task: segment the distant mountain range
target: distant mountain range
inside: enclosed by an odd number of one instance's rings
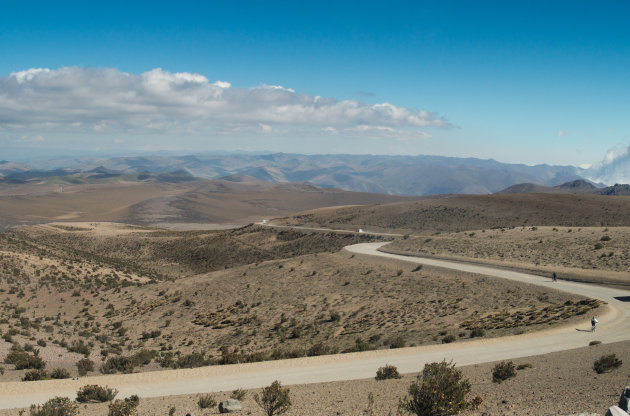
[[[65,176],[80,173],[91,172],[94,178],[102,178],[133,174],[139,179],[144,175],[155,174],[172,175],[161,179],[180,181],[192,176],[210,179],[217,179],[232,175],[246,175],[263,181],[279,183],[292,182],[306,182],[325,188],[337,188],[351,191],[370,192],[397,195],[474,194],[488,194],[498,192],[516,184],[535,183],[547,187],[552,187],[576,180],[582,179],[577,168],[570,166],[507,164],[491,160],[434,156],[319,155],[307,155],[279,153],[262,155],[236,154],[172,156],[122,157],[107,159],[69,159],[40,162],[32,166],[0,160],[0,182],[11,183],[22,183],[36,178]]]
[[[626,184],[617,184],[608,187],[600,188],[585,180],[577,180],[551,187],[528,183],[516,184],[496,193],[503,194],[543,193],[583,194],[581,195],[607,195],[630,196],[630,185]]]

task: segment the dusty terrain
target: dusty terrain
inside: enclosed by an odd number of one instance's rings
[[[165,232],[123,225],[99,224],[52,225],[21,229],[3,234],[0,291],[3,303],[0,319],[0,353],[3,358],[15,344],[28,351],[36,348],[50,370],[61,367],[76,375],[75,363],[85,355],[95,363],[95,372],[104,364],[112,372],[122,372],[240,362],[457,341],[472,337],[474,328],[482,331],[477,336],[494,337],[562,324],[569,319],[581,319],[599,303],[544,288],[458,272],[416,267],[407,263],[370,258],[339,251],[345,245],[375,239],[370,236],[278,230],[253,226],[237,230],[208,232]],[[9,363],[1,380],[19,380],[27,370],[13,370]],[[122,356],[134,362],[126,367],[114,358]]]
[[[549,276],[555,272],[560,279],[568,279],[582,281],[596,281],[619,284],[630,285],[630,227],[534,227],[486,229],[455,233],[426,233],[395,241],[383,250],[400,254],[436,257],[478,262],[539,272]]]
[[[630,215],[630,197],[620,196],[557,194],[495,194],[493,195],[445,195],[430,197],[423,197],[416,201],[370,206],[322,208],[299,213],[287,218],[279,219],[273,222],[282,225],[298,225],[351,230],[361,228],[367,231],[380,231],[406,233],[460,231],[530,226],[557,226],[572,227],[627,226]]]
[[[212,223],[241,225],[267,218],[290,215],[299,211],[320,207],[346,205],[388,203],[413,199],[408,197],[325,189],[306,184],[295,183],[279,184],[260,181],[250,177],[242,176],[218,180],[206,180],[184,175],[155,174],[137,175],[117,176],[99,180],[80,181],[76,178],[47,178],[22,184],[0,184],[0,230],[22,225],[45,223],[53,221],[109,221],[129,223],[138,225],[173,224],[207,224]]]
[[[603,344],[562,352],[513,360],[515,364],[531,364],[531,368],[520,370],[516,377],[499,384],[493,383],[491,373],[495,363],[491,363],[462,367],[463,375],[470,380],[472,387],[470,395],[482,397],[483,401],[478,410],[462,413],[465,415],[564,415],[588,412],[603,415],[608,407],[617,403],[622,388],[630,383],[630,341],[612,344]],[[408,387],[415,379],[416,374],[408,374],[397,380],[377,381],[373,379],[289,386],[293,405],[287,416],[310,415],[316,416],[331,415],[361,416],[368,414],[368,394],[372,393],[374,397],[373,415],[395,415],[398,399],[406,395]],[[171,407],[176,407],[175,415],[181,416],[190,411],[197,415],[220,414],[216,408],[200,410],[196,403],[202,394],[140,399],[139,416],[167,415]],[[615,353],[623,362],[621,368],[602,374],[597,374],[592,368],[593,362],[602,356]],[[262,412],[252,398],[257,390],[248,390],[243,402],[244,408],[243,414],[262,416]],[[107,404],[89,404],[80,406],[80,415],[99,416],[107,414]],[[0,415],[18,415],[20,409],[0,410]],[[227,399],[232,392],[215,393],[217,401]]]

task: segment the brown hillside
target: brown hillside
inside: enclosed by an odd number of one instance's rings
[[[542,225],[557,226],[621,226],[630,224],[630,198],[595,195],[553,194],[495,194],[493,195],[450,195],[435,197],[426,197],[417,201],[374,206],[328,208],[300,213],[294,216],[276,221],[280,224],[304,225],[346,229],[362,228],[371,231],[397,231],[401,232],[477,230],[485,228],[493,228]]]

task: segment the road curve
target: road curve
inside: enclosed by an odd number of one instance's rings
[[[522,335],[488,339],[475,339],[457,343],[304,358],[257,363],[205,367],[193,369],[88,377],[77,380],[55,380],[32,382],[9,382],[0,384],[0,409],[25,407],[35,403],[42,403],[55,396],[75,397],[77,389],[88,384],[105,385],[119,389],[119,398],[135,394],[141,397],[151,397],[219,391],[227,391],[239,388],[258,388],[269,384],[274,380],[279,380],[285,385],[372,378],[377,369],[387,363],[397,366],[401,373],[419,372],[426,362],[450,360],[461,366],[542,354],[586,346],[591,341],[596,339],[605,343],[630,340],[630,291],[574,282],[560,281],[553,283],[549,279],[534,275],[489,267],[391,254],[377,251],[384,243],[368,243],[345,247],[348,252],[397,259],[410,262],[515,280],[545,287],[551,287],[571,293],[600,299],[608,303],[606,314],[600,316],[600,323],[596,332],[591,334],[587,316],[579,327],[567,326]]]

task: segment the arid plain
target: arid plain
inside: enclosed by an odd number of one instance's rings
[[[42,223],[9,230],[0,235],[2,262],[0,293],[2,302],[0,357],[6,357],[12,349],[43,358],[47,371],[62,369],[77,378],[79,360],[90,360],[94,366],[86,375],[194,367],[462,341],[470,338],[525,334],[566,324],[583,325],[590,314],[598,314],[600,303],[554,290],[482,276],[351,254],[341,248],[359,242],[392,241],[385,251],[479,262],[567,278],[628,285],[627,197],[550,195],[423,198],[416,202],[371,201],[382,205],[367,206],[371,194],[342,193],[301,186],[285,187],[285,200],[274,187],[263,203],[249,204],[245,201],[262,201],[260,183],[234,194],[244,209],[230,212],[228,198],[230,181],[221,188],[185,188],[183,197],[131,192],[108,208],[94,203],[99,192],[89,197],[77,192],[4,197],[0,203],[12,207],[11,220]],[[519,360],[533,365],[502,385],[491,382],[490,363],[463,369],[484,401],[478,414],[552,414],[602,410],[616,400],[601,395],[616,395],[629,380],[625,366],[609,374],[595,375],[591,362],[608,351],[627,361],[628,343],[603,345]],[[406,375],[403,379],[380,382],[369,380],[291,387],[295,404],[289,414],[366,414],[368,392],[375,393],[375,414],[395,413],[395,405],[414,376]],[[234,229],[189,231],[157,229],[146,224],[168,222],[170,228],[185,228],[198,223],[217,225],[265,219],[309,208],[319,208],[272,223],[400,233],[401,237],[372,236],[368,233],[338,233],[248,225]],[[139,414],[167,414],[172,405],[182,414],[187,408],[198,414],[212,414],[218,411],[197,409],[195,396],[141,399]],[[34,210],[21,212],[15,204],[36,205],[40,197],[55,203],[55,215],[33,217]],[[22,380],[28,370],[5,364],[1,381]],[[94,221],[106,211],[130,224]],[[104,405],[89,404],[80,414],[106,414]],[[249,394],[244,402],[248,413],[262,415]],[[210,201],[222,200],[223,208],[213,217]],[[304,193],[320,195],[317,204],[304,200]],[[556,399],[559,393],[572,394],[565,406]],[[336,209],[318,209],[326,205],[346,205]],[[75,218],[62,217],[64,212],[78,212]],[[297,204],[280,209],[289,199]],[[1,414],[19,414],[16,409]]]

